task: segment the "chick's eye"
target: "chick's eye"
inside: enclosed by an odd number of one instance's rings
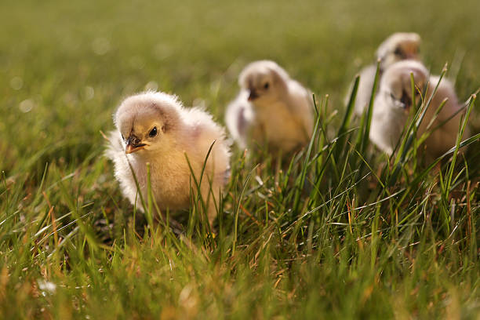
[[[400,56],[402,55],[402,52],[400,48],[398,47],[397,47],[394,52],[395,55]]]
[[[155,127],[149,132],[149,136],[152,137],[156,136],[157,134],[157,128]]]
[[[269,83],[268,82],[264,84],[264,89],[268,89],[269,87]]]

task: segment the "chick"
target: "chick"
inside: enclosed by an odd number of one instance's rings
[[[147,164],[149,164],[152,195],[160,210],[176,210],[189,208],[192,204],[191,200],[197,191],[194,180],[201,181],[200,193],[208,208],[208,220],[211,225],[216,215],[216,205],[220,198],[222,189],[228,180],[230,151],[226,141],[224,129],[214,122],[211,115],[198,108],[185,109],[176,97],[162,92],[146,92],[129,97],[122,102],[113,117],[117,130],[110,133],[110,144],[106,155],[113,160],[115,167],[115,175],[121,186],[123,194],[134,205],[144,211],[138,193],[139,191],[146,202],[148,183]],[[206,163],[202,178],[201,174],[208,152],[213,143],[213,147]],[[138,190],[131,170],[135,173],[139,186]],[[191,170],[187,161],[187,156],[192,168]]]
[[[251,63],[241,72],[239,78],[240,92],[236,99],[227,106],[225,121],[232,136],[237,142],[240,148],[257,145],[262,146],[267,145],[270,151],[275,152],[287,153],[306,145],[311,138],[314,124],[313,102],[309,91],[296,81],[290,78],[286,71],[273,61],[263,60]]]
[[[380,83],[379,91],[375,99],[370,134],[370,139],[381,149],[389,154],[393,152],[404,130],[409,118],[411,108],[417,107],[412,105],[413,98],[411,84],[411,74],[413,74],[415,86],[415,105],[422,101],[418,89],[422,92],[426,88],[425,102],[429,100],[439,80],[438,76],[430,76],[424,65],[417,61],[405,60],[391,65],[385,72]],[[434,159],[446,152],[455,145],[457,134],[459,129],[462,111],[452,84],[443,78],[417,131],[417,137],[421,136],[429,129],[431,133],[420,150],[426,152],[427,159]],[[435,114],[444,99],[448,99],[445,105],[435,118]]]
[[[380,59],[379,74],[380,79],[385,70],[394,63],[403,60],[419,60],[419,48],[421,40],[420,36],[415,33],[394,33],[381,44],[377,50],[376,57],[379,61]],[[366,67],[360,71],[360,78],[355,105],[355,112],[358,116],[362,114],[369,103],[373,87],[376,70],[376,64],[373,64]],[[347,104],[350,96],[348,96],[346,100]]]
[[[396,62],[403,60],[419,60],[419,50],[421,39],[419,35],[415,33],[394,33],[383,42],[379,47],[376,54],[377,57],[380,61],[380,66],[381,70],[384,70],[391,65]]]

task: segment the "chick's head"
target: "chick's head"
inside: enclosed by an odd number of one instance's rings
[[[429,75],[428,71],[422,63],[411,60],[406,60],[395,63],[387,69],[382,77],[380,88],[380,94],[384,94],[384,99],[389,102],[388,105],[395,110],[401,112],[409,112],[413,102],[413,98],[415,95],[415,104],[419,103],[421,99],[420,92],[422,93],[428,81]],[[414,92],[412,93],[411,75],[413,74],[414,84]]]
[[[429,76],[428,71],[422,63],[411,60],[406,60],[395,63],[389,68],[387,70],[383,76],[380,85],[380,94],[383,94],[385,99],[393,109],[400,111],[409,112],[415,97],[415,104],[419,103],[421,98],[420,94],[424,89],[428,81]],[[414,86],[414,90],[412,93],[412,84],[411,75],[413,75]]]
[[[124,141],[125,153],[129,154],[139,152],[139,153],[158,150],[165,147],[165,144],[171,140],[171,134],[174,130],[179,122],[179,117],[176,108],[178,108],[176,98],[162,93],[145,93],[130,97],[123,101],[114,116],[116,125]]]
[[[396,62],[403,60],[419,60],[419,56],[421,39],[419,35],[415,33],[395,33],[387,38],[379,47],[377,51],[377,57],[381,62],[381,68],[384,69]]]
[[[257,61],[250,64],[242,71],[239,77],[239,85],[244,89],[249,91],[249,95],[248,100],[255,104],[270,103],[276,101],[286,89],[286,83],[289,78],[288,74],[277,64],[275,62],[266,60]]]

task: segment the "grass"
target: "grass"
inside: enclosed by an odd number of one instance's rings
[[[373,51],[389,33],[406,30],[421,33],[423,60],[438,75],[449,61],[460,99],[466,102],[478,88],[480,75],[478,2],[469,0],[454,5],[448,1],[365,2],[215,1],[155,2],[43,2],[6,0],[0,6],[0,318],[102,318],[340,318],[413,318],[478,319],[480,312],[479,254],[480,216],[480,143],[472,138],[466,155],[453,151],[434,167],[415,162],[413,144],[406,133],[400,157],[390,159],[367,143],[368,120],[362,124],[341,101],[360,66],[372,62]],[[236,76],[248,61],[266,58],[274,59],[315,92],[318,111],[315,139],[284,168],[267,154],[248,156],[234,148],[231,179],[221,205],[214,239],[203,222],[186,213],[179,216],[185,230],[180,236],[161,224],[152,225],[121,196],[111,163],[102,156],[105,142],[100,132],[113,129],[111,114],[123,97],[148,88],[177,93],[186,105],[203,104],[222,122],[225,106],[237,94]],[[471,100],[470,126],[479,133],[479,105]]]

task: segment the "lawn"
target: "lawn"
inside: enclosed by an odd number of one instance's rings
[[[447,61],[460,100],[467,101],[480,86],[480,2],[472,0],[450,1],[295,1],[277,0],[255,1],[91,1],[3,1],[0,5],[0,318],[162,319],[225,318],[361,319],[410,318],[478,319],[480,315],[480,141],[471,141],[466,154],[450,153],[434,167],[416,160],[409,152],[405,158],[388,157],[367,143],[364,132],[367,125],[356,118],[343,122],[346,109],[343,100],[354,77],[361,67],[372,62],[377,45],[395,31],[413,31],[422,35],[422,59],[432,72],[439,75]],[[315,93],[318,112],[316,133],[311,145],[284,166],[267,154],[246,155],[233,146],[231,181],[226,188],[214,235],[207,232],[204,224],[186,211],[175,216],[184,230],[172,230],[163,223],[151,224],[123,198],[113,175],[113,164],[103,156],[106,143],[102,133],[113,129],[112,115],[122,98],[149,88],[177,94],[186,106],[203,105],[222,125],[226,105],[238,92],[237,75],[249,61],[272,58]],[[472,132],[480,132],[480,103],[476,100],[469,121]]]

